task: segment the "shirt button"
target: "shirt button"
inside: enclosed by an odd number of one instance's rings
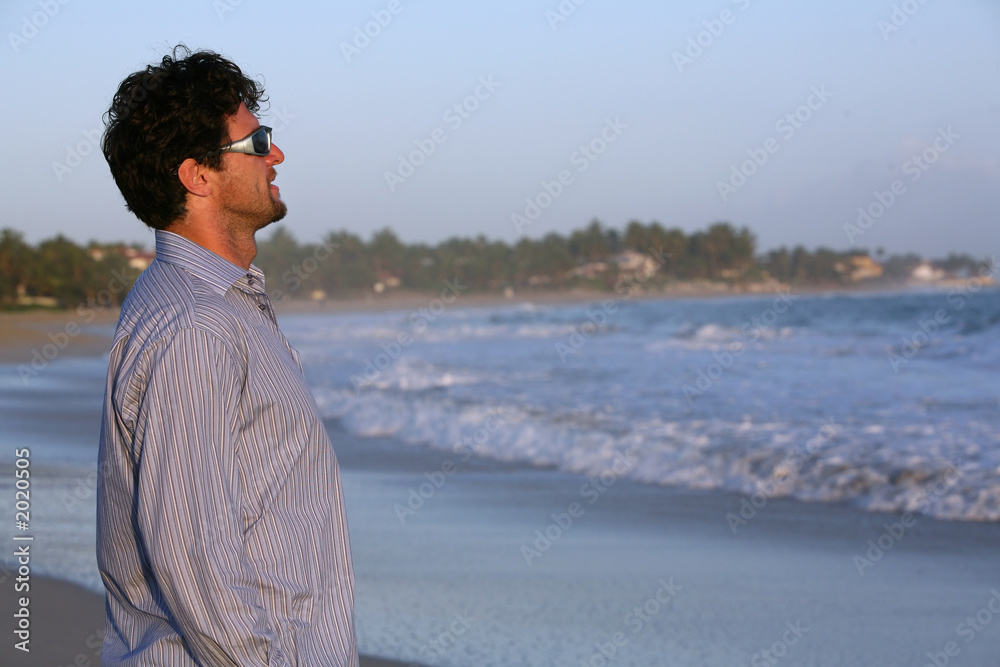
[[[266,306],[263,304],[259,304],[258,307],[261,311],[266,311]]]

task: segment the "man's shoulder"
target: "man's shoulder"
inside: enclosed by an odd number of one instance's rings
[[[127,338],[132,345],[144,345],[175,336],[179,331],[193,329],[216,337],[227,343],[236,343],[241,336],[241,330],[235,309],[225,298],[204,281],[175,265],[155,260],[139,277],[123,304],[114,342]]]

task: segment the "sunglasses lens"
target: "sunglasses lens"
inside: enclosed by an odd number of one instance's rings
[[[267,155],[270,150],[270,138],[268,129],[262,127],[257,131],[251,137],[254,150],[257,155]]]

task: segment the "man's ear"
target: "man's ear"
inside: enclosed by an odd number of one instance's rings
[[[186,158],[178,168],[177,173],[178,177],[182,184],[188,192],[195,196],[203,197],[211,195],[213,179],[210,174],[211,170],[207,166],[200,164],[193,158]]]

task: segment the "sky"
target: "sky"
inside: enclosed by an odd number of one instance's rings
[[[753,230],[761,252],[781,246],[860,248],[941,258],[953,250],[984,257],[1000,251],[1000,5],[996,0],[486,0],[370,0],[334,3],[250,0],[180,0],[144,2],[65,0],[0,0],[1,122],[7,133],[0,225],[20,231],[31,244],[60,233],[79,243],[121,241],[152,245],[152,233],[127,210],[97,146],[104,114],[121,79],[168,53],[176,43],[222,53],[265,84],[271,102],[261,115],[285,155],[276,182],[290,211],[282,224],[304,243],[342,228],[366,238],[388,226],[407,244],[481,235],[506,242],[577,230],[595,219],[621,230],[631,219],[694,232],[720,220]]]

